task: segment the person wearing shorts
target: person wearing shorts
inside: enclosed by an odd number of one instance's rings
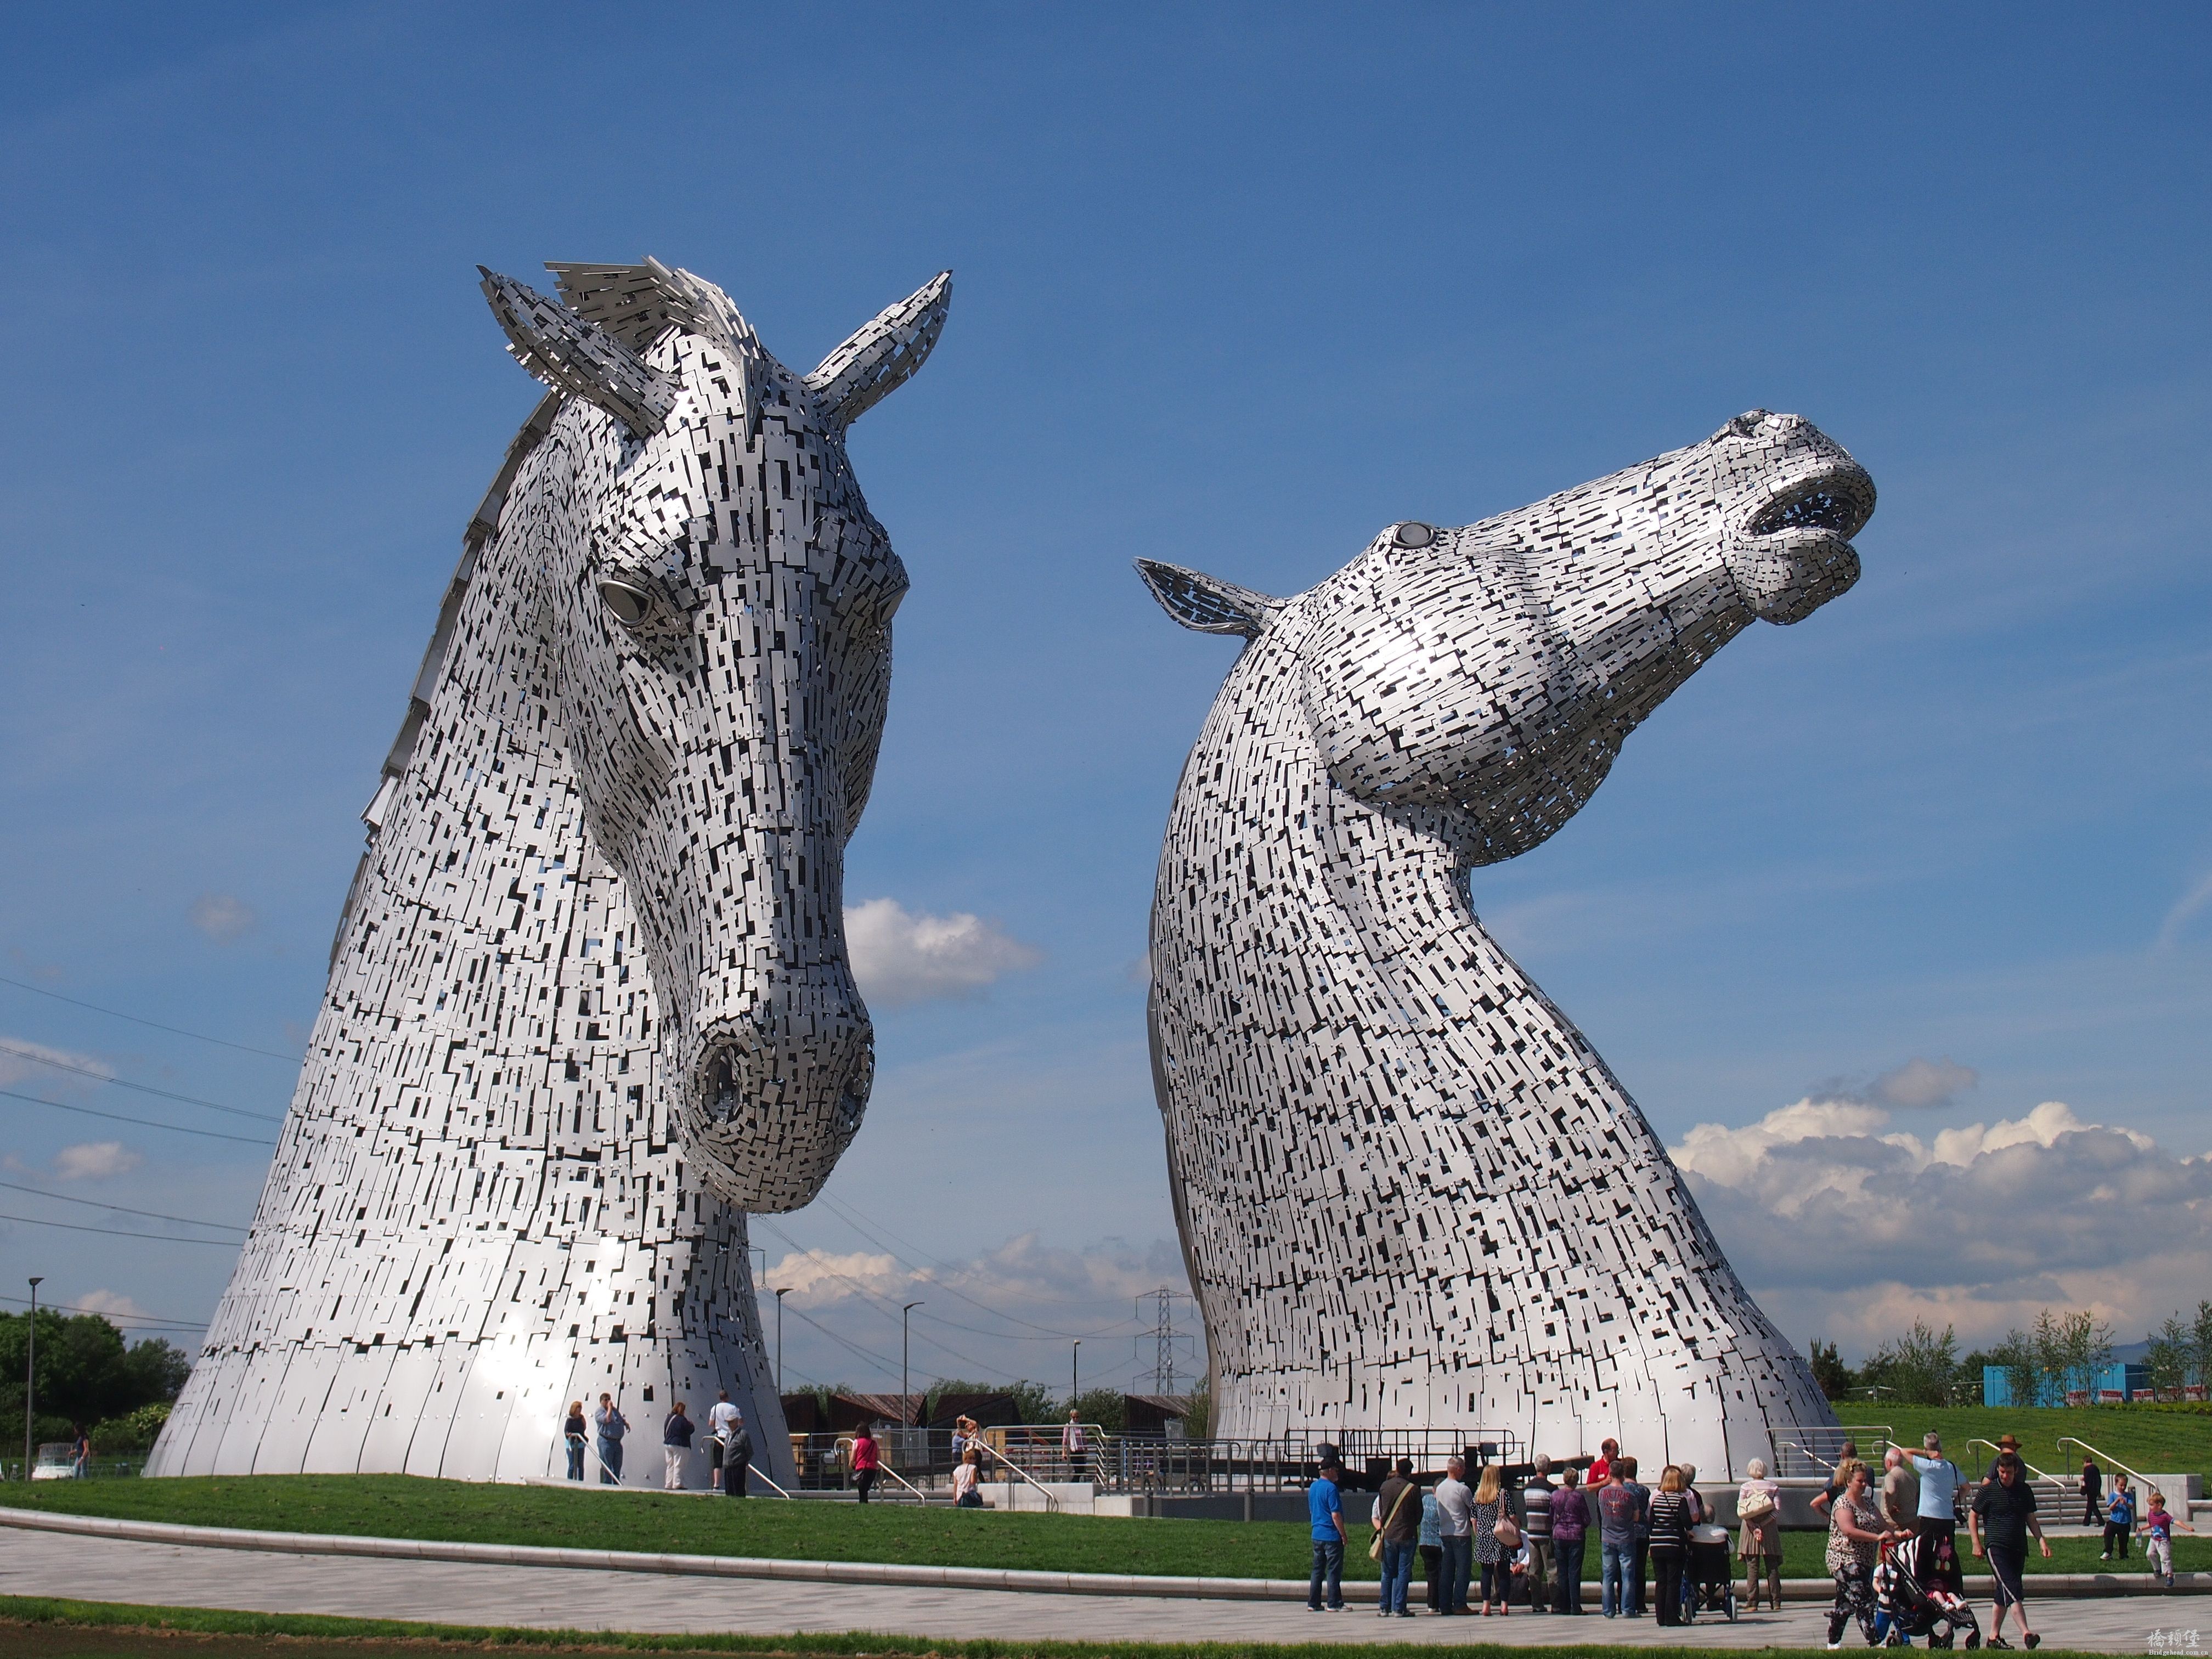
[[[1986,1558],[1995,1585],[1996,1610],[1988,1646],[1997,1650],[2012,1646],[2002,1636],[2007,1611],[2015,1609],[2024,1646],[2033,1649],[2041,1638],[2029,1626],[2024,1598],[2024,1573],[2028,1538],[2033,1534],[2046,1559],[2052,1553],[2041,1532],[2033,1489],[2025,1478],[2023,1463],[2016,1454],[2007,1452],[1997,1460],[1995,1474],[1977,1492],[1968,1515],[1974,1554]]]

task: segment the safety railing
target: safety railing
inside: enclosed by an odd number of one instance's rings
[[[907,1480],[895,1468],[887,1464],[878,1464],[879,1471],[908,1492],[919,1504],[926,1506],[928,1501],[927,1494]]]
[[[1036,1491],[1042,1498],[1048,1511],[1057,1511],[1060,1506],[1058,1497],[992,1443],[987,1435],[970,1443],[977,1448],[981,1455]]]
[[[1886,1424],[1793,1425],[1791,1437],[1775,1440],[1777,1479],[1831,1477],[1846,1454],[1846,1447],[1878,1474],[1887,1449],[1894,1443],[1893,1425]]]
[[[2052,1493],[2062,1493],[2068,1489],[2069,1482],[2044,1471],[2029,1462],[2025,1456],[2014,1452],[2033,1484],[2051,1487]],[[1972,1437],[1966,1444],[1970,1454],[1978,1447],[1985,1448],[1990,1455],[1983,1468],[1985,1474],[1993,1471],[1997,1458],[2007,1449],[1985,1438]]]
[[[2118,1471],[2127,1475],[2130,1480],[2139,1491],[2146,1488],[2148,1484],[2143,1475],[2114,1457],[2076,1437],[2062,1436],[2056,1441],[2057,1449],[2063,1453],[2067,1446],[2072,1445],[2083,1453],[2100,1461],[2106,1469]]]

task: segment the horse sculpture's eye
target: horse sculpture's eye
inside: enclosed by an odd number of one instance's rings
[[[1420,549],[1430,545],[1437,538],[1434,526],[1418,521],[1409,521],[1397,526],[1393,535],[1396,544],[1406,549]]]
[[[599,593],[616,619],[626,627],[635,627],[644,622],[653,611],[653,599],[649,591],[633,583],[608,578],[599,584]]]

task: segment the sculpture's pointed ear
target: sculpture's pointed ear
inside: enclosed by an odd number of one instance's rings
[[[640,439],[661,431],[678,399],[678,386],[610,334],[559,303],[518,282],[479,266],[483,288],[494,314],[509,340],[511,352],[532,374],[558,392],[587,399],[612,415]]]
[[[1134,562],[1142,578],[1163,608],[1182,626],[1205,633],[1257,638],[1286,601],[1171,564],[1140,558]]]
[[[887,308],[836,348],[804,380],[818,401],[823,420],[840,432],[911,376],[930,353],[942,331],[949,304],[951,273],[945,270],[908,298]]]

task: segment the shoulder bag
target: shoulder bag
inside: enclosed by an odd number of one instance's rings
[[[1402,1488],[1370,1544],[1370,1555],[1371,1559],[1379,1559],[1382,1551],[1385,1534],[1403,1506],[1407,1498],[1416,1488],[1409,1480]]]

